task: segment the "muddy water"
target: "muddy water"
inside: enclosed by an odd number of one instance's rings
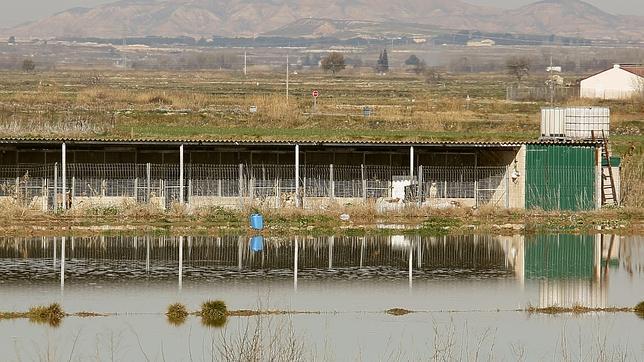
[[[128,236],[0,238],[0,311],[24,310],[33,304],[61,303],[67,312],[87,311],[114,313],[118,316],[94,318],[67,317],[58,328],[34,324],[26,320],[0,321],[0,349],[8,360],[43,359],[75,359],[160,360],[221,359],[235,338],[256,331],[266,340],[285,340],[277,345],[303,345],[296,351],[299,356],[324,360],[425,359],[537,359],[589,358],[601,354],[635,360],[644,354],[644,321],[633,314],[539,315],[513,311],[532,305],[537,307],[582,305],[590,307],[633,306],[644,298],[644,236],[574,235],[501,236],[481,235],[428,237],[424,236],[307,237],[251,239],[236,235],[217,237],[191,236],[176,237],[152,236]],[[169,303],[180,301],[195,311],[205,299],[225,299],[230,309],[256,308],[320,312],[313,314],[251,318],[230,318],[223,329],[204,328],[195,316],[179,327],[169,325],[162,314]],[[395,317],[381,312],[394,306],[421,312]],[[290,352],[276,348],[272,352],[287,356]]]

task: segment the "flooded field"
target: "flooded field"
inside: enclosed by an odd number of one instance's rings
[[[609,313],[605,312],[550,314],[528,312],[528,308],[565,307],[632,307],[644,299],[644,236],[564,235],[525,236],[468,235],[464,236],[271,237],[225,236],[125,236],[0,238],[0,311],[23,311],[34,305],[58,302],[68,314],[83,311],[111,314],[99,317],[68,316],[56,328],[22,319],[0,320],[0,346],[4,360],[241,360],[266,359],[289,360],[411,360],[422,359],[453,360],[499,359],[506,360],[599,359],[640,360],[644,352],[644,320],[632,312]],[[182,325],[169,324],[164,314],[170,303],[181,302],[194,312],[208,299],[223,299],[231,310],[249,309],[307,313],[241,317],[229,316],[223,328],[204,327],[199,317],[190,315]],[[415,312],[396,317],[384,312],[394,307]]]

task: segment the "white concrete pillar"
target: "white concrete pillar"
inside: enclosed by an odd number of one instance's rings
[[[179,201],[182,206],[184,203],[184,145],[182,144],[179,149],[180,155],[180,160],[179,181],[179,192],[180,190]]]
[[[66,188],[66,143],[63,142],[61,151],[62,153],[62,161],[61,159],[62,167],[62,200],[62,209],[66,209],[67,205]]]
[[[300,179],[299,170],[300,166],[299,155],[299,144],[296,144],[295,147],[295,197],[296,207],[301,207],[300,202]]]
[[[410,173],[410,178],[414,179],[413,178],[414,174],[414,166],[415,162],[414,153],[414,146],[410,146],[410,157],[409,161]]]

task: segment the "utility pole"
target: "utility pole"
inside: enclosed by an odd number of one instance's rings
[[[289,94],[289,55],[287,52],[286,59],[286,98],[288,102]]]
[[[554,105],[554,80],[552,75],[553,71],[553,65],[552,56],[550,56],[550,61],[549,76],[550,96],[550,106],[553,107]]]

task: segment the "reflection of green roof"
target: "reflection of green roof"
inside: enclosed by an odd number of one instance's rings
[[[590,235],[539,235],[526,240],[525,261],[525,279],[546,278],[550,279],[571,278],[592,278],[593,274],[594,260],[594,237]]]

